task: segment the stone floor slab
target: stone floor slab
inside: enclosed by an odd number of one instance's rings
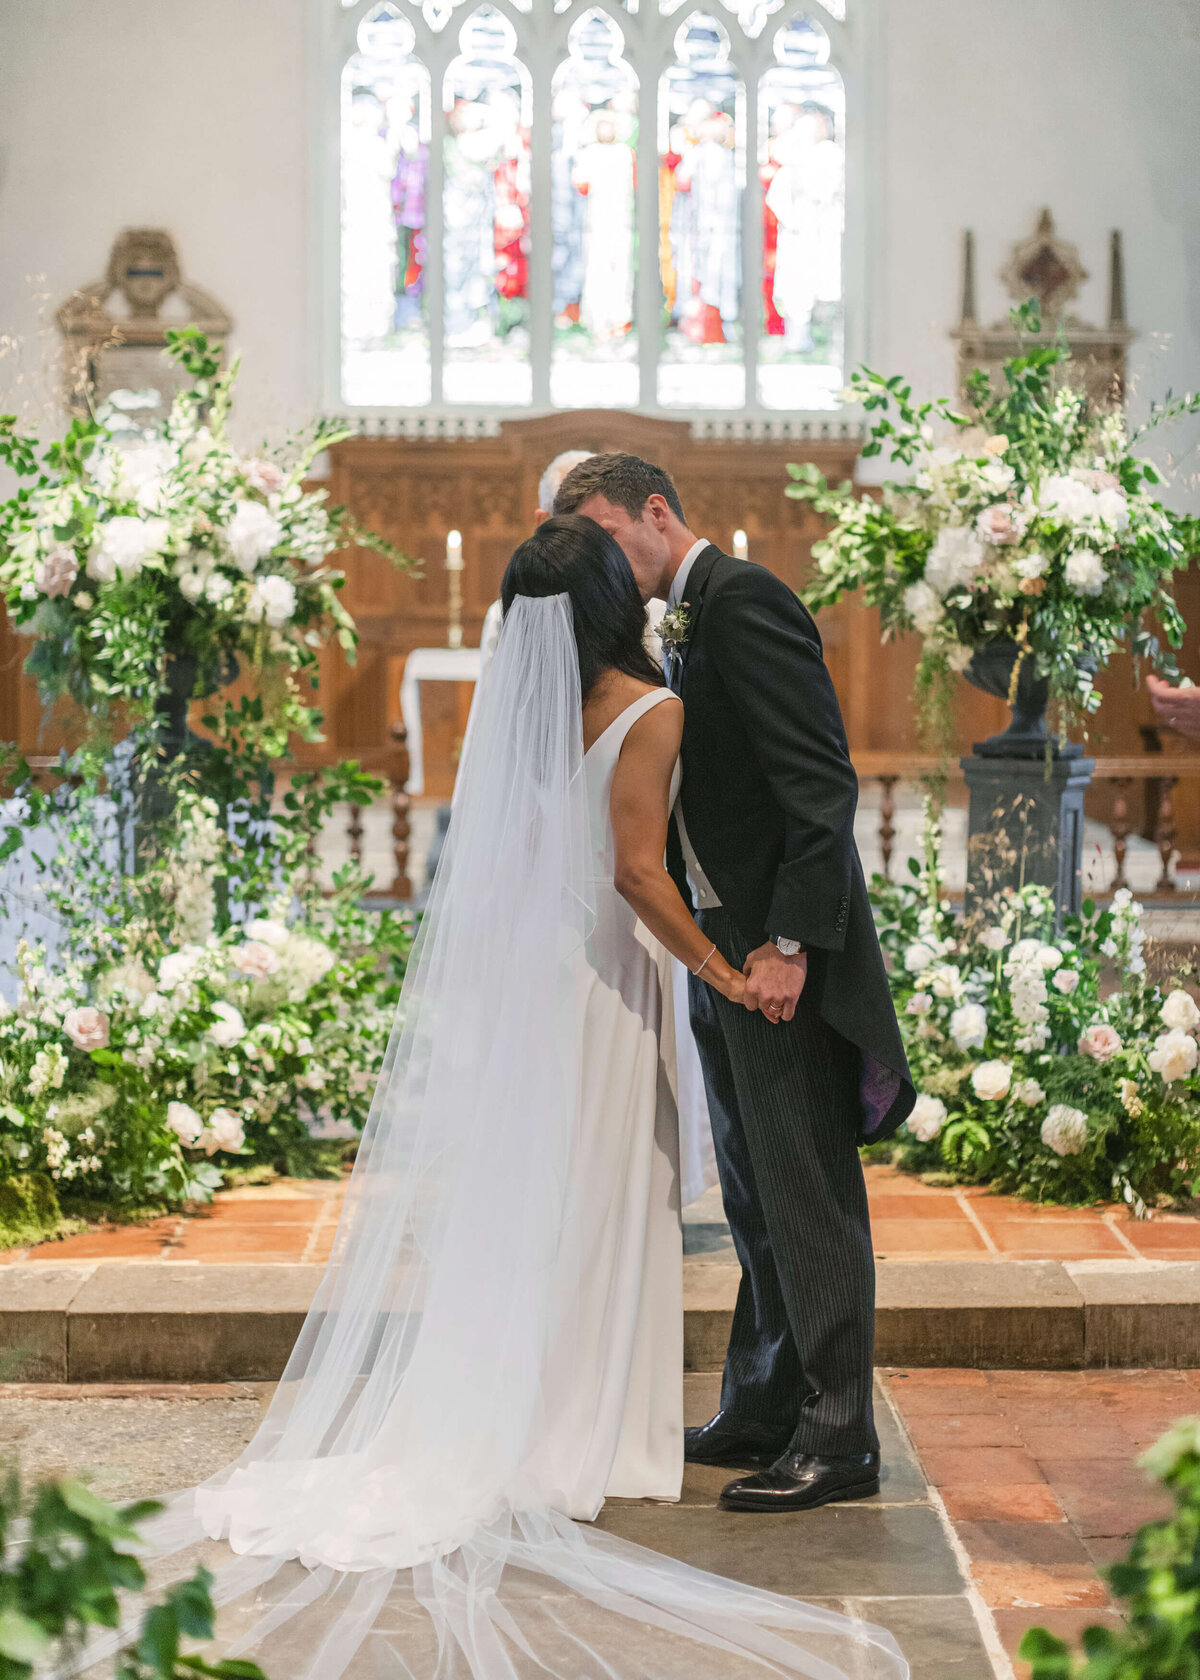
[[[911,1680],[994,1680],[994,1670],[971,1605],[964,1596],[923,1596],[847,1600],[846,1611],[891,1631],[910,1665]]]
[[[94,1271],[95,1265],[76,1265],[0,1268],[0,1382],[23,1381],[66,1381],[68,1374],[67,1312]]]

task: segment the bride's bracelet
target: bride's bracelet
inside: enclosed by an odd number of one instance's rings
[[[715,942],[698,967],[691,971],[694,976],[698,977],[711,958],[716,952],[717,948]]]

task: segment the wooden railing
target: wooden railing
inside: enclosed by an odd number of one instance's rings
[[[1155,896],[1173,894],[1178,889],[1170,871],[1176,840],[1174,792],[1181,780],[1200,780],[1200,754],[1148,753],[1123,756],[1096,756],[1092,780],[1112,782],[1114,796],[1107,824],[1113,843],[1115,873],[1103,893],[1108,894],[1128,885],[1126,870],[1129,837],[1134,826],[1130,813],[1130,794],[1136,783],[1144,785],[1148,807],[1154,810],[1153,840],[1160,855],[1160,875],[1152,891]],[[884,875],[890,879],[895,837],[896,789],[902,783],[921,783],[938,776],[960,783],[964,777],[958,759],[926,754],[900,754],[866,751],[852,755],[860,782],[877,782],[881,789],[878,835]]]

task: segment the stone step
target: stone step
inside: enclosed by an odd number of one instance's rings
[[[280,1375],[324,1268],[305,1264],[207,1264],[160,1260],[55,1264],[48,1261],[0,1267],[0,1381],[98,1382],[274,1380]],[[876,1359],[879,1365],[1041,1369],[1102,1367],[1187,1368],[1200,1366],[1200,1263],[1127,1260],[878,1263]],[[692,1258],[685,1262],[685,1366],[692,1373],[719,1370],[728,1338],[739,1273],[736,1265]]]

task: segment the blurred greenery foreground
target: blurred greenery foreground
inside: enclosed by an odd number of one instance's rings
[[[145,433],[118,407],[73,422],[65,436],[43,448],[0,416],[0,458],[16,471],[22,487],[0,510],[0,590],[17,627],[34,639],[28,662],[47,708],[60,704],[78,748],[62,755],[53,777],[36,776],[14,750],[0,747],[0,925],[37,933],[14,944],[7,1003],[0,996],[0,1246],[36,1241],[82,1215],[144,1213],[202,1198],[238,1174],[337,1172],[345,1145],[313,1138],[316,1121],[363,1122],[392,1021],[412,931],[406,915],[363,908],[370,881],[351,863],[323,891],[313,865],[317,837],[334,804],[370,802],[382,786],[353,763],[276,782],[292,734],[319,741],[321,713],[303,700],[300,679],[314,676],[319,649],[333,637],[352,659],[357,633],[338,596],[345,578],[329,558],[348,543],[378,548],[403,567],[414,564],[302,484],[314,456],[345,433],[322,425],[272,455],[242,457],[226,435],[236,364],[225,374],[198,332],[173,334],[172,352],[191,377],[161,431]],[[203,739],[187,727],[191,699],[210,698]]]

